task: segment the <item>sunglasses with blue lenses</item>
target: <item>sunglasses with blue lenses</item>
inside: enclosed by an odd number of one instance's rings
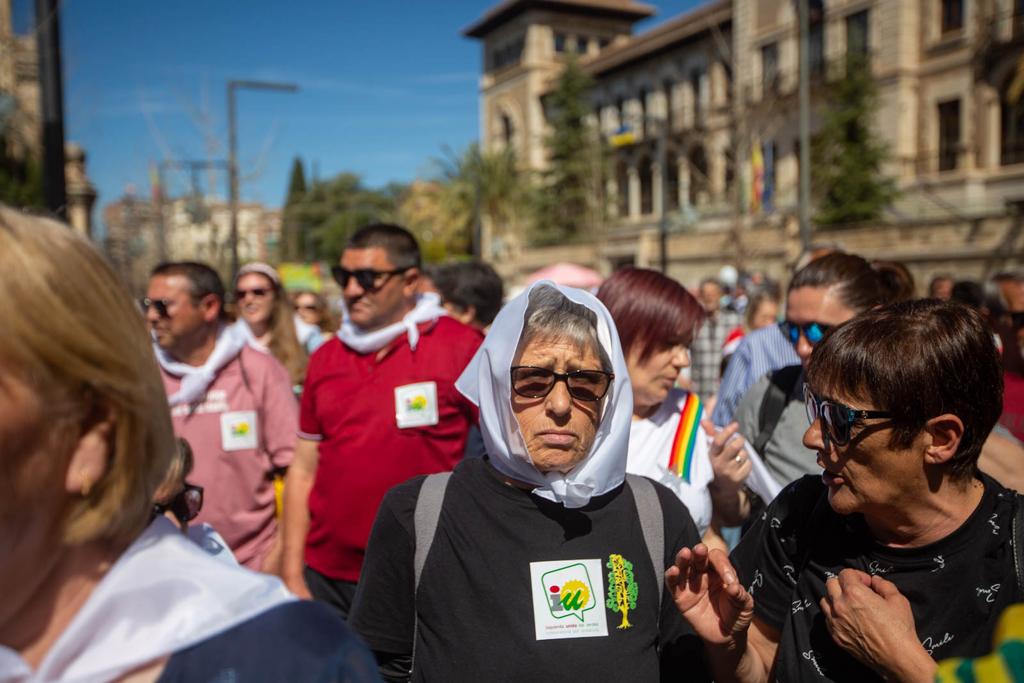
[[[827,437],[838,446],[845,446],[850,443],[852,428],[854,424],[865,419],[890,418],[894,417],[891,412],[881,411],[857,410],[837,401],[820,398],[812,392],[809,386],[805,383],[803,389],[805,405],[808,419],[811,424],[820,418],[823,423],[822,428]]]
[[[788,320],[779,323],[779,328],[783,334],[790,342],[794,346],[798,343],[801,333],[811,345],[817,344],[829,330],[831,326],[816,322],[799,325]]]

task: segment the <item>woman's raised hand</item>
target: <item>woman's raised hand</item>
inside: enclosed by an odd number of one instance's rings
[[[709,552],[705,545],[699,544],[692,549],[683,547],[677,554],[675,564],[666,571],[666,582],[671,595],[679,611],[704,641],[710,645],[727,645],[746,632],[752,620],[754,603],[753,598],[739,582],[737,575],[726,554],[717,548]]]

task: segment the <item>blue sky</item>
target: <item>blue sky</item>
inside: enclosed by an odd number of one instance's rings
[[[300,85],[298,94],[239,91],[238,110],[242,198],[279,206],[283,199],[292,158],[298,154],[324,178],[343,171],[358,172],[371,187],[431,174],[431,159],[442,156],[445,145],[458,151],[478,137],[479,42],[462,37],[459,31],[481,15],[493,2],[466,0],[336,0],[284,2],[267,0],[177,0],[173,2],[106,0],[64,0],[61,4],[64,69],[66,137],[86,147],[89,173],[100,192],[99,207],[118,198],[130,183],[147,196],[149,164],[167,158],[226,158],[226,83],[229,78],[286,81]],[[661,0],[658,16],[639,25],[641,31],[702,3],[698,0]],[[34,20],[31,0],[14,0],[16,31],[31,30]],[[178,193],[187,187],[185,176],[171,176],[168,190]],[[217,193],[226,194],[226,177],[217,177]]]

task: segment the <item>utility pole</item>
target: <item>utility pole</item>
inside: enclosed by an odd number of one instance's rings
[[[668,261],[667,249],[668,233],[668,214],[667,210],[668,200],[668,178],[667,155],[668,118],[657,119],[659,124],[658,153],[660,171],[661,199],[659,225],[659,248],[660,270],[663,275],[667,275]]]
[[[238,244],[238,201],[239,203],[237,148],[237,130],[236,99],[235,90],[240,89],[250,89],[269,90],[294,93],[299,89],[296,84],[258,81],[230,80],[227,85],[227,103],[229,134],[229,157],[228,161],[229,181],[231,278],[234,279],[239,269]]]
[[[65,155],[64,142],[62,68],[59,28],[59,0],[36,0],[35,5],[36,20],[38,24],[37,45],[40,84],[43,154],[43,187],[45,203],[48,209],[56,215],[66,219]]]
[[[800,145],[798,209],[801,246],[803,251],[808,250],[811,240],[811,230],[809,214],[810,206],[810,98],[809,15],[808,0],[797,0],[799,20],[799,135]]]

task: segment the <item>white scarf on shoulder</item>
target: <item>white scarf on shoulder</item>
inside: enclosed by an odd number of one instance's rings
[[[214,349],[203,366],[196,367],[176,360],[154,342],[153,346],[158,362],[167,373],[182,379],[179,389],[167,399],[172,407],[181,404],[191,404],[201,399],[221,369],[235,358],[248,343],[248,338],[243,330],[237,324],[220,327]]]
[[[418,324],[434,321],[448,313],[441,305],[439,296],[434,293],[418,294],[416,306],[400,321],[375,331],[365,331],[355,325],[351,320],[347,310],[344,311],[344,318],[337,335],[344,344],[358,353],[363,354],[379,351],[404,333],[407,335],[411,350],[415,350],[420,337]]]
[[[158,516],[141,536],[121,555],[44,657],[35,671],[13,650],[0,646],[0,683],[97,683],[121,679],[125,674],[216,636],[270,609],[295,599],[277,578],[232,566],[213,558],[182,535],[164,516]]]

